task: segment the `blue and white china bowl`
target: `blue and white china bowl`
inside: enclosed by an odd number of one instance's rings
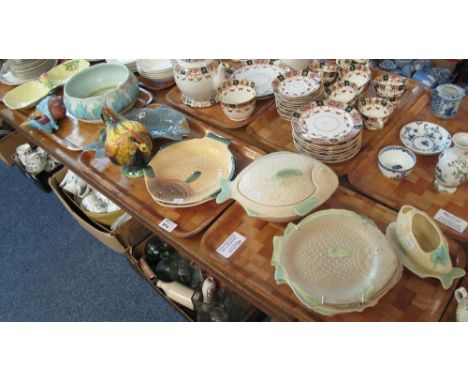
[[[413,61],[413,65],[416,71],[428,69],[428,70],[432,68],[432,64],[431,60],[427,59],[418,59]]]
[[[464,89],[456,85],[452,84],[441,84],[435,88],[432,92],[432,111],[434,115],[438,117],[443,119],[447,119],[455,117],[457,113],[461,103],[465,95]]]
[[[418,70],[413,74],[412,79],[422,83],[426,89],[428,89],[432,88],[435,83],[436,85],[436,83],[438,79],[432,72],[425,70]]]
[[[383,70],[390,71],[396,70],[397,69],[397,65],[393,62],[395,61],[390,60],[386,59],[388,60],[384,60],[379,64],[379,68]]]
[[[417,154],[426,155],[433,155],[438,154],[447,148],[450,147],[452,140],[450,133],[442,127],[434,123],[423,121],[415,121],[417,122],[412,122],[404,126],[400,131],[400,138],[403,144]]]
[[[130,72],[126,66],[119,64],[100,64],[88,68],[74,75],[64,86],[64,102],[68,113],[82,121],[90,123],[102,123],[101,114],[102,108],[105,104],[117,113],[121,113],[129,109],[133,106],[137,99],[139,88],[138,81],[134,74]]]
[[[383,175],[388,178],[397,180],[402,179],[411,173],[416,163],[416,155],[410,150],[401,146],[392,145],[384,147],[378,154],[378,166]]]

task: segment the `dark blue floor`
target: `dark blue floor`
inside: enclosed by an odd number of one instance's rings
[[[45,194],[20,174],[17,168],[10,168],[0,160],[0,321],[184,321],[183,317],[176,311],[145,282],[131,267],[123,255],[112,252],[81,228],[62,206],[53,193]]]

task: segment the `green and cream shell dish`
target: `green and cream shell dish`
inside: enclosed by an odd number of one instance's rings
[[[232,182],[226,179],[221,179],[221,185],[222,189],[216,200],[219,204],[231,198],[242,204],[248,215],[269,221],[278,222],[286,222],[294,220],[306,215],[326,201],[331,196],[338,186],[338,177],[330,168],[319,161],[301,154],[286,152],[277,152],[258,158],[243,170],[239,174]]]
[[[404,205],[400,210],[396,222],[390,224],[387,228],[387,237],[394,247],[401,260],[403,266],[422,278],[431,277],[439,279],[444,289],[449,289],[455,279],[459,278],[465,275],[464,269],[453,267],[449,253],[449,248],[447,240],[436,223],[425,212],[408,205]]]
[[[290,223],[282,236],[276,236],[273,240],[274,250],[271,264],[276,267],[275,281],[288,284],[301,302],[315,312],[328,316],[347,312],[360,311],[376,304],[401,278],[402,268],[399,258],[385,236],[372,221],[351,211],[338,209],[330,209],[314,213],[304,219],[297,225]]]

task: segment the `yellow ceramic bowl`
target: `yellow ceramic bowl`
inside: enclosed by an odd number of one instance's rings
[[[25,109],[33,106],[49,93],[50,89],[40,81],[31,81],[17,87],[8,92],[3,98],[3,102],[8,108],[16,110],[19,109]]]
[[[84,208],[81,206],[79,206],[83,213],[87,216],[93,220],[97,221],[97,222],[107,226],[111,226],[117,218],[119,218],[125,212],[121,209],[120,209],[116,211],[105,213],[96,213],[88,211]]]

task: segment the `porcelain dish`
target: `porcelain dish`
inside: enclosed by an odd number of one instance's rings
[[[3,99],[3,103],[9,108],[13,110],[22,109],[26,109],[31,107],[35,105],[43,98],[48,95],[51,90],[40,81],[29,81],[13,89],[6,93]]]
[[[137,68],[137,66],[136,59],[106,59],[107,64],[108,63],[115,64],[120,64],[125,65],[128,69],[134,73],[138,71]]]
[[[235,172],[235,160],[228,147],[230,140],[210,133],[206,137],[198,139],[189,139],[171,144],[161,149],[152,159],[149,163],[154,173],[154,177],[145,177],[146,186],[155,201],[165,204],[170,204],[176,207],[184,207],[204,203],[215,198],[221,187],[219,179],[231,179]]]
[[[243,66],[233,71],[232,75],[232,79],[245,80],[255,83],[257,91],[257,99],[265,99],[273,96],[274,92],[272,86],[273,80],[278,76],[286,73],[288,69],[285,65],[279,64],[273,60],[248,60],[242,64]]]
[[[359,99],[357,103],[357,107],[363,118],[364,124],[365,127],[370,130],[379,130],[383,129],[386,122],[387,122],[394,110],[394,106],[391,102],[384,98],[380,97],[372,97],[368,98],[363,98]]]
[[[367,307],[375,305],[401,278],[402,267],[398,257],[387,239],[372,221],[351,211],[335,209],[316,212],[305,218],[297,225],[290,223],[282,236],[276,236],[273,241],[274,247],[272,263],[276,268],[275,278],[278,283],[287,283],[302,303],[311,309],[321,314],[326,315],[356,311],[361,311]]]
[[[398,239],[396,232],[396,222],[393,223],[389,224],[386,230],[386,235],[399,257],[401,262],[404,267],[421,278],[425,278],[429,277],[438,279],[441,283],[444,289],[449,289],[452,285],[455,279],[463,277],[466,273],[463,269],[454,267],[448,274],[442,274],[425,269],[410,258],[405,252]]]
[[[323,84],[326,86],[330,85],[335,82],[338,76],[338,65],[333,62],[326,61],[324,62],[311,62],[309,65],[309,69],[313,72],[318,74]]]
[[[304,155],[288,152],[276,152],[261,157],[257,159],[239,173],[237,177],[231,182],[225,178],[221,182],[222,189],[215,200],[220,203],[232,198],[241,204],[249,216],[253,216],[267,221],[282,222],[291,221],[306,215],[326,201],[331,196],[338,186],[338,177],[330,168],[319,161]]]
[[[406,90],[406,86],[408,79],[402,76],[394,74],[382,74],[375,77],[373,81],[375,91],[380,97],[387,98],[391,100],[396,100],[404,94]]]
[[[359,94],[363,92],[366,88],[371,80],[372,75],[370,71],[371,70],[367,70],[357,69],[355,70],[351,70],[344,73],[343,74],[341,78],[344,81],[348,81],[353,83],[357,85]]]
[[[391,179],[400,180],[409,175],[416,164],[416,157],[413,152],[405,147],[393,145],[387,146],[380,150],[378,157],[378,166],[383,175]]]
[[[12,59],[7,61],[2,67],[0,74],[0,82],[1,82],[7,85],[19,85],[29,81],[38,79],[41,75],[57,65],[58,60],[54,59],[39,60],[23,59]]]
[[[67,81],[64,87],[64,102],[68,113],[80,120],[90,123],[102,123],[101,113],[103,105],[106,105],[116,113],[123,113],[132,107],[136,102],[139,90],[138,81],[134,74],[127,69],[123,64],[98,64],[88,68],[74,75],[71,79]]]
[[[221,87],[218,88],[218,96],[223,111],[228,118],[235,121],[240,121],[248,119],[254,111],[256,103],[256,97],[257,93],[255,84],[247,80],[234,80],[223,83]]]
[[[336,101],[351,105],[355,105],[356,98],[359,94],[357,85],[351,82],[344,80],[346,81],[338,81],[331,85],[327,89],[327,99],[329,100]]]
[[[89,62],[85,60],[79,59],[75,59],[66,61],[61,64],[54,67],[46,73],[41,76],[41,82],[47,82],[49,87],[54,88],[62,86],[75,74],[80,72],[89,67]]]
[[[421,155],[434,155],[440,153],[451,145],[452,138],[449,132],[439,125],[425,121],[415,121],[417,122],[412,122],[404,126],[400,131],[400,138],[403,144],[414,152]]]

